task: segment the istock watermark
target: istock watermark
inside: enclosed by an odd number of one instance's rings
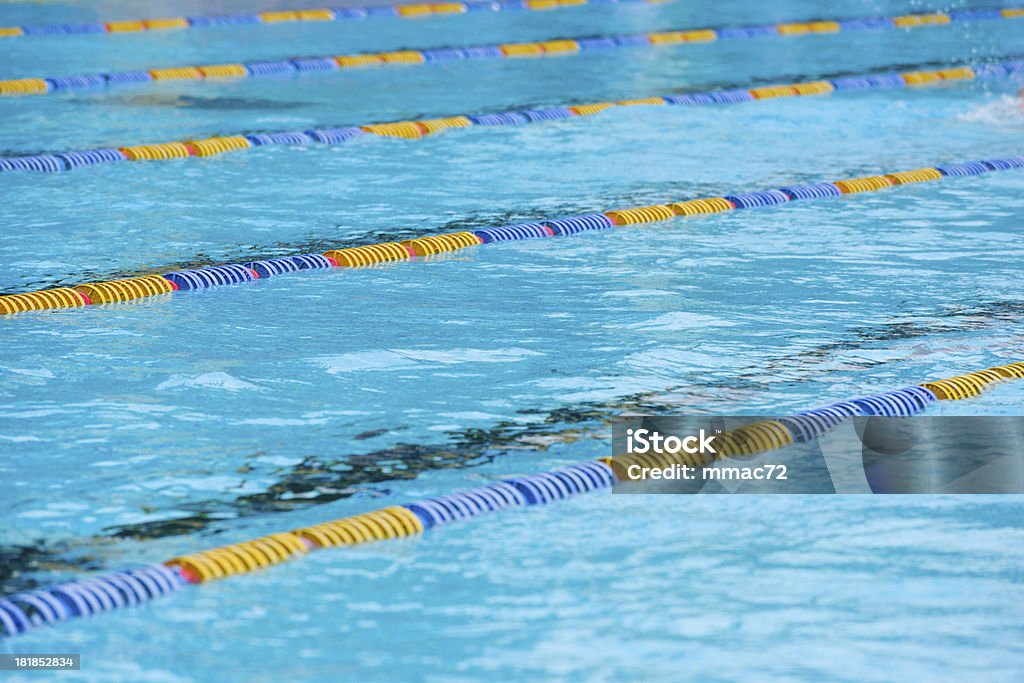
[[[651,451],[675,453],[683,452],[693,454],[708,454],[712,455],[717,454],[712,444],[716,435],[707,435],[704,429],[699,430],[699,434],[681,437],[674,435],[664,436],[659,432],[641,428],[635,430],[631,428],[626,430],[628,451],[634,453],[647,453]]]
[[[699,467],[677,464],[664,467],[644,467],[631,463],[626,469],[627,478],[631,481],[658,480],[693,480],[716,481],[731,480],[740,481],[787,480],[788,467],[783,464],[769,464],[753,467],[743,466]]]
[[[1024,417],[853,417],[815,436],[783,417],[706,416],[624,416],[613,421],[613,450],[606,460],[616,474],[615,493],[831,493],[1024,493]]]

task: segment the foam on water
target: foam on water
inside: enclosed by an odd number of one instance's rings
[[[975,107],[961,115],[958,119],[968,122],[999,126],[1007,126],[1020,127],[1024,126],[1024,89],[1018,96],[1002,95],[995,101]]]

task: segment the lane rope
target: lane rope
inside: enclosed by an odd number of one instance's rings
[[[744,103],[784,97],[825,95],[840,92],[911,87],[928,87],[977,79],[994,79],[1012,77],[1024,72],[1024,59],[1012,59],[978,66],[950,65],[943,69],[866,74],[750,88],[687,93],[680,95],[644,97],[616,101],[499,112],[341,127],[231,135],[172,142],[139,144],[128,146],[36,155],[0,156],[0,172],[26,171],[52,173],[127,161],[164,161],[197,157],[208,157],[273,145],[338,145],[369,135],[410,140],[419,140],[439,133],[470,127],[515,126],[596,115],[608,110],[621,107],[674,105],[695,106]]]
[[[554,10],[589,5],[616,4],[661,4],[672,0],[468,0],[451,2],[402,4],[369,7],[272,10],[251,14],[223,15],[207,15],[98,22],[31,25],[0,27],[0,39],[28,36],[61,36],[95,34],[116,34],[246,25],[274,25],[292,22],[358,20],[376,17],[394,17],[412,19],[431,17],[445,17],[478,11],[499,12],[514,10]]]
[[[630,466],[662,468],[678,465],[701,467],[712,464],[699,455],[676,453],[623,454],[502,481],[440,497],[428,498],[171,558],[162,563],[139,566],[88,578],[64,582],[0,598],[0,637],[10,637],[44,626],[146,603],[187,586],[246,574],[301,557],[313,551],[418,535],[433,528],[503,510],[544,505],[590,492],[607,490],[617,481],[623,481]],[[716,436],[714,461],[757,454],[816,439],[857,416],[912,417],[940,401],[971,399],[997,383],[1024,378],[1024,361],[999,366],[836,403],[775,420],[761,420]]]
[[[793,185],[761,191],[613,210],[461,232],[426,236],[401,241],[331,249],[326,252],[210,266],[199,268],[0,296],[0,315],[131,301],[179,291],[201,290],[218,286],[243,283],[303,270],[364,267],[454,252],[487,243],[575,235],[586,232],[669,220],[682,216],[701,216],[739,209],[770,207],[794,201],[831,198],[851,194],[880,191],[903,185],[1024,168],[1024,156],[1011,156],[805,185]]]
[[[537,58],[599,52],[614,48],[679,46],[728,39],[755,38],[769,35],[794,37],[837,33],[842,31],[914,28],[1022,17],[1024,11],[994,9],[841,20],[824,20],[714,29],[686,29],[598,37],[556,38],[544,41],[438,48],[422,50],[400,50],[341,55],[327,55],[275,60],[167,67],[108,73],[96,73],[47,78],[30,77],[0,81],[0,96],[38,95],[112,86],[172,80],[222,81],[233,79],[305,73],[324,73],[371,67],[441,64],[453,61],[510,58]]]

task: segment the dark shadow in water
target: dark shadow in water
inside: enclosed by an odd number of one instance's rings
[[[589,431],[571,427],[572,423],[591,423],[596,426],[603,422],[613,405],[583,409],[566,408],[551,412],[521,411],[525,415],[542,415],[541,419],[530,424],[503,422],[489,429],[475,429],[453,434],[450,444],[401,444],[386,449],[326,459],[312,456],[286,471],[277,482],[263,491],[229,500],[198,501],[178,508],[193,511],[189,516],[106,529],[106,535],[48,544],[41,540],[32,546],[0,546],[0,595],[34,587],[43,581],[30,575],[48,572],[99,569],[104,563],[87,554],[124,539],[145,540],[201,532],[224,520],[289,510],[328,503],[362,493],[385,495],[390,491],[379,484],[416,478],[421,473],[437,470],[471,467],[518,450],[542,450],[555,443],[566,443],[594,435],[594,428]],[[629,404],[630,408],[654,411],[657,407]]]
[[[423,472],[473,466],[519,450],[546,450],[550,445],[597,437],[606,432],[613,416],[624,412],[654,415],[677,413],[677,407],[665,404],[665,394],[692,393],[692,386],[700,386],[702,390],[757,391],[776,390],[788,382],[765,381],[777,369],[806,378],[810,372],[801,372],[801,366],[812,369],[833,354],[861,348],[879,342],[907,340],[937,334],[985,329],[997,322],[1015,322],[1024,311],[1023,302],[994,302],[956,308],[928,321],[923,311],[920,321],[899,321],[851,330],[853,339],[818,346],[732,375],[726,380],[713,381],[703,377],[691,386],[686,384],[658,393],[635,394],[606,402],[588,402],[551,411],[521,410],[520,415],[538,417],[530,423],[502,421],[490,428],[451,433],[448,444],[404,444],[364,454],[323,459],[312,456],[286,473],[279,481],[262,492],[243,496],[231,501],[207,501],[186,506],[196,514],[185,518],[118,527],[107,530],[113,537],[142,539],[195,532],[224,518],[276,512],[339,500],[386,482],[413,479]],[[363,438],[392,431],[381,429],[359,435]],[[863,360],[865,368],[879,361]],[[372,489],[385,494],[388,489]]]
[[[122,539],[147,540],[208,531],[224,520],[279,512],[328,503],[359,494],[387,495],[389,482],[414,479],[424,472],[472,467],[520,451],[542,451],[556,444],[609,437],[611,417],[624,413],[663,415],[679,412],[675,406],[666,404],[665,397],[692,395],[696,385],[702,392],[775,390],[789,382],[765,380],[776,370],[806,379],[820,363],[836,352],[845,352],[879,342],[906,340],[936,334],[982,329],[998,322],[1016,321],[1024,311],[1024,302],[993,302],[955,308],[938,315],[920,310],[921,321],[906,320],[915,314],[903,314],[904,320],[851,330],[852,339],[822,345],[735,374],[724,380],[711,380],[703,376],[662,392],[638,394],[604,402],[589,402],[548,411],[538,409],[517,411],[520,415],[537,417],[530,423],[503,421],[489,428],[450,433],[447,444],[404,444],[365,453],[324,458],[313,456],[282,472],[278,481],[259,493],[248,494],[232,500],[206,500],[175,507],[192,512],[187,516],[105,529],[106,534],[53,544],[42,541],[30,546],[0,546],[0,595],[32,587],[41,582],[31,575],[53,571],[96,570],[107,564],[89,554]],[[395,430],[386,427],[362,433],[356,439],[366,440]],[[882,362],[863,359],[862,366],[869,367]]]
[[[107,95],[98,99],[75,99],[70,101],[75,104],[87,105],[91,108],[99,104],[106,106],[125,107],[150,107],[184,109],[237,111],[251,110],[256,111],[272,110],[276,111],[298,109],[313,106],[314,103],[255,98],[181,95],[162,93],[150,93],[148,94],[123,94]]]
[[[43,583],[35,575],[53,572],[76,572],[95,571],[103,568],[105,564],[103,559],[87,554],[90,545],[97,545],[110,542],[102,538],[96,538],[84,543],[76,541],[73,546],[70,542],[51,544],[41,541],[33,545],[20,545],[0,546],[0,597],[21,590],[33,589]]]

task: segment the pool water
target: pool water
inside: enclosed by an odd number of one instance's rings
[[[232,542],[611,454],[608,418],[625,411],[775,415],[1022,359],[1020,271],[1024,173],[1014,171],[557,239],[487,245],[452,255],[360,270],[307,271],[248,284],[92,308],[8,316],[0,321],[0,594]],[[0,651],[82,652],[82,679],[111,681],[330,680],[620,679],[799,680],[1017,680],[1023,666],[1021,497],[616,496],[600,494],[454,525],[411,539],[322,552],[263,572],[186,590],[145,607],[41,629],[0,644]],[[107,165],[63,174],[1,173],[0,293],[203,265],[632,206],[1021,154],[1024,114],[1012,99],[1020,78],[708,107],[634,107],[532,126],[454,131],[423,140],[361,139],[346,145],[261,148],[209,159]],[[0,149],[9,154],[72,150],[267,130],[290,130],[627,98],[937,64],[975,63],[1024,54],[1024,22],[991,21],[916,29],[753,39],[530,60],[479,61],[227,82],[170,82],[0,100]],[[603,5],[552,11],[223,28],[129,35],[20,38],[0,43],[4,78],[391,49],[927,11],[918,3],[864,2],[825,12],[814,3],[733,0],[703,11],[693,3]],[[0,3],[0,25],[97,19],[86,3]],[[970,401],[943,403],[928,414],[1019,415],[1024,385],[1007,382]],[[115,3],[106,10],[115,18],[215,11],[169,3]],[[227,3],[224,12],[285,5]]]

